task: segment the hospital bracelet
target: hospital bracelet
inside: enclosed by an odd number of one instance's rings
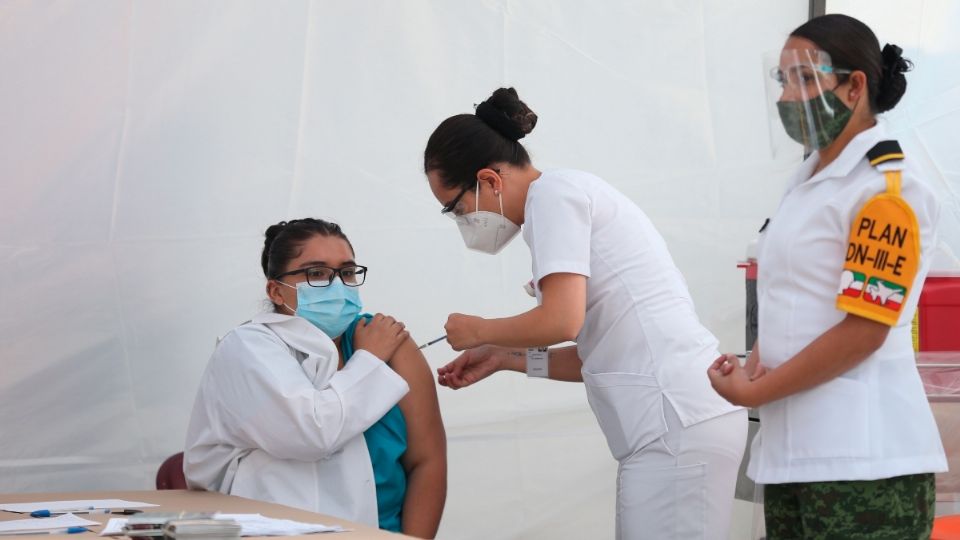
[[[526,354],[526,372],[528,377],[549,378],[549,356],[547,347],[541,347],[537,348],[528,348]]]

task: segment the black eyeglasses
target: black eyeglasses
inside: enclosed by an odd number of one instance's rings
[[[453,211],[457,206],[460,201],[467,191],[471,190],[471,186],[467,186],[462,189],[457,196],[441,209],[441,214],[445,215]]]
[[[454,211],[461,199],[465,194],[468,191],[475,188],[475,186],[467,186],[462,188],[458,195],[448,203],[441,209],[441,214],[445,215],[453,211]],[[497,168],[493,170],[499,175],[501,170]]]
[[[309,286],[316,287],[326,287],[331,284],[335,276],[339,276],[342,283],[347,286],[354,287],[360,286],[364,283],[367,272],[367,266],[351,265],[337,269],[324,266],[315,266],[294,270],[276,275],[273,279],[278,280],[283,277],[302,273],[306,276],[306,280]]]

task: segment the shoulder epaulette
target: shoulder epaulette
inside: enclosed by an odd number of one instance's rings
[[[870,150],[867,153],[867,158],[872,167],[882,163],[894,160],[903,160],[905,156],[899,144],[896,140],[886,140],[878,143]]]

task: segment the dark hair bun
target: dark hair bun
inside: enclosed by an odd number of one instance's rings
[[[521,139],[535,128],[538,117],[519,97],[515,88],[498,88],[488,99],[477,106],[475,114],[489,126],[508,139],[514,141]]]
[[[902,49],[896,45],[886,44],[882,51],[882,71],[876,101],[878,112],[884,112],[893,108],[899,101],[906,91],[907,83],[904,73],[912,69],[913,63],[902,56]]]
[[[269,226],[265,233],[265,237],[264,248],[268,250],[271,245],[276,238],[287,226],[289,222],[283,221],[279,222],[279,223]]]
[[[269,254],[273,243],[277,236],[287,227],[287,221],[282,221],[269,227],[265,232],[264,250],[263,248],[261,259],[261,265],[265,274],[267,274],[269,258]]]

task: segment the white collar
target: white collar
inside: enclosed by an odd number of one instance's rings
[[[336,345],[324,332],[302,317],[288,315],[271,311],[260,313],[253,317],[251,323],[266,325],[284,341],[290,347],[311,356],[331,356],[335,358],[339,356]]]
[[[865,159],[868,151],[879,142],[888,138],[885,121],[878,119],[875,125],[859,133],[850,141],[837,158],[823,169],[811,177],[810,175],[819,162],[819,152],[813,153],[802,165],[793,178],[792,187],[802,184],[811,184],[832,178],[846,178],[859,163]]]

